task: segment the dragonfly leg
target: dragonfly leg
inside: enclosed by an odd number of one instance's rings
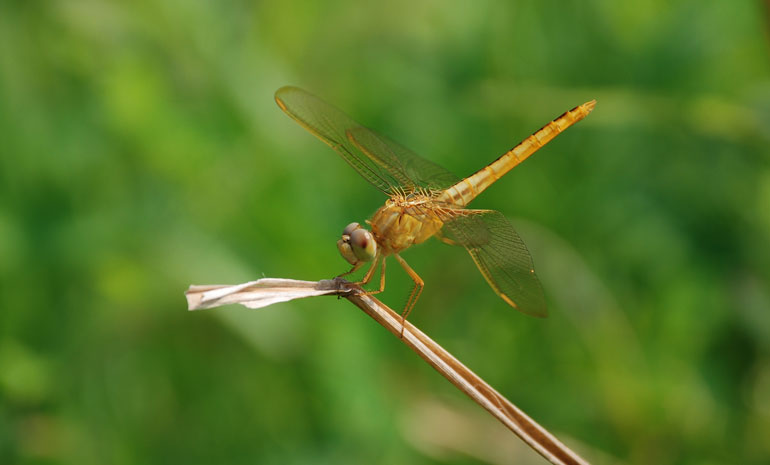
[[[380,286],[378,290],[365,292],[365,295],[372,295],[380,293],[384,291],[385,287],[385,269],[386,259],[387,258],[383,257],[380,266],[381,275],[380,278]],[[376,264],[372,266],[371,271],[375,268]]]
[[[348,275],[358,270],[365,262],[360,262],[356,264],[355,264],[350,270],[337,276],[336,277],[336,278],[340,278]]]
[[[413,280],[415,284],[413,288],[403,312],[401,316],[402,320],[402,325],[400,337],[403,338],[405,323],[407,317],[411,311],[419,297],[424,287],[424,282],[420,277],[406,262],[406,261],[397,254],[394,254],[397,260],[407,273]]]
[[[459,243],[453,240],[446,237],[442,234],[440,230],[439,231],[435,233],[435,237],[441,241],[449,245],[454,245],[452,246],[460,245]]]
[[[381,268],[381,269],[380,290],[379,288],[378,293],[384,291],[385,287],[385,279],[386,263],[386,259],[384,258],[382,259]]]
[[[371,279],[376,271],[379,260],[382,258],[380,254],[377,254],[374,259],[370,268],[359,284],[363,285],[368,284]]]

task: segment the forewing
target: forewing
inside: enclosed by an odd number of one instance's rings
[[[386,193],[391,191],[393,187],[397,187],[400,183],[389,174],[386,169],[370,160],[358,151],[348,138],[349,132],[364,127],[333,106],[299,88],[287,86],[278,90],[275,95],[275,99],[280,108],[307,130],[338,152],[342,157],[348,163],[368,181]]]
[[[374,160],[382,160],[390,172],[398,173],[406,179],[411,186],[437,190],[446,188],[457,183],[461,179],[442,167],[418,155],[412,151],[389,138],[372,130],[362,128],[349,131],[349,140],[358,148]]]
[[[277,90],[275,97],[279,107],[306,129],[334,149],[355,169],[366,179],[387,194],[402,190],[412,190],[417,187],[438,189],[452,184],[456,177],[436,164],[422,158],[403,146],[359,124],[340,110],[317,97],[299,88],[288,86]]]
[[[442,235],[467,249],[482,274],[496,293],[505,301],[523,313],[544,318],[547,312],[543,290],[535,273],[532,259],[525,245],[510,223],[501,213],[491,210],[455,210],[442,228]]]

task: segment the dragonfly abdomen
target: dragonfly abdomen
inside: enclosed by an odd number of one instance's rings
[[[593,100],[567,111],[531,135],[512,149],[501,156],[495,161],[454,185],[448,188],[439,196],[437,200],[460,206],[465,206],[488,187],[508,172],[569,127],[584,118],[592,111],[596,102]]]

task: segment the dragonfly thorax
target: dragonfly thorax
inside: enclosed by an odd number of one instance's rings
[[[380,253],[386,255],[400,252],[416,244],[422,243],[441,229],[443,222],[439,217],[436,210],[431,207],[432,202],[429,197],[423,196],[406,199],[392,198],[374,214],[370,221],[372,232],[378,244],[381,248]]]

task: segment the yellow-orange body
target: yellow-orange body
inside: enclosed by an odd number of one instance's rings
[[[464,246],[491,287],[507,304],[529,315],[546,316],[545,297],[535,275],[531,257],[517,233],[498,211],[465,209],[473,199],[512,169],[569,127],[587,116],[595,106],[596,101],[590,101],[563,113],[487,166],[461,180],[396,143],[364,127],[334,107],[298,88],[288,86],[276,91],[276,103],[293,119],[336,151],[367,180],[390,196],[368,221],[371,231],[354,222],[348,225],[337,243],[340,253],[353,267],[344,276],[354,272],[366,263],[372,264],[360,283],[368,284],[380,263],[381,277],[379,292],[385,287],[385,258],[392,255],[414,281],[415,285],[406,303],[402,317],[406,317],[421,293],[425,283],[400,255],[402,251],[435,235],[444,242]],[[439,233],[444,226],[448,229],[445,234]]]

